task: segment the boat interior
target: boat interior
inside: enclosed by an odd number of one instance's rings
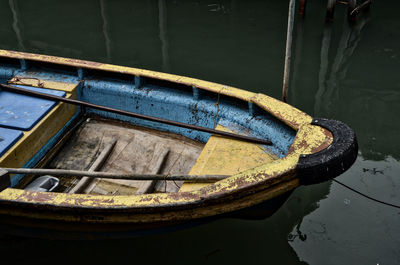
[[[205,174],[232,175],[286,157],[297,131],[276,118],[266,110],[249,100],[253,93],[242,91],[240,97],[228,95],[231,88],[209,83],[209,88],[180,83],[180,77],[176,76],[175,82],[155,76],[106,71],[90,65],[84,68],[33,60],[0,57],[0,82],[24,88],[110,107],[157,117],[270,140],[273,145],[261,145],[164,124],[76,106],[0,90],[0,167],[14,167],[67,169],[121,173],[156,174]],[[203,187],[208,183],[196,183],[189,181],[147,181],[44,176],[14,175],[11,180],[11,186],[15,188],[42,191],[112,195],[121,195],[189,191]]]

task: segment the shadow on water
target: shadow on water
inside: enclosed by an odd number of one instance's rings
[[[164,0],[128,1],[93,0],[89,1],[39,1],[0,0],[0,48],[84,59],[169,72],[227,84],[280,98],[284,55],[287,17],[287,2],[278,0],[256,1],[223,0],[205,1]],[[158,263],[189,264],[261,264],[344,264],[366,262],[370,263],[395,264],[400,258],[399,215],[396,211],[364,200],[334,184],[328,183],[298,188],[273,216],[265,220],[254,221],[231,219],[223,219],[189,229],[140,238],[103,241],[50,241],[2,236],[0,240],[1,257],[12,257],[14,262],[45,263],[130,263],[151,264]],[[295,25],[297,33],[294,47],[293,76],[289,92],[289,103],[314,116],[338,119],[350,124],[356,131],[360,147],[359,157],[354,167],[343,175],[339,179],[375,197],[400,204],[397,192],[399,186],[400,156],[399,149],[393,143],[400,129],[398,67],[400,62],[399,31],[396,9],[380,1],[374,4],[371,18],[364,16],[351,27],[345,21],[343,8],[337,8],[335,22],[324,27],[325,1],[308,1],[306,19]]]
[[[315,198],[325,197],[326,191],[322,193],[299,197],[298,193],[292,194],[285,206],[269,219],[261,220],[220,219],[206,224],[183,230],[137,238],[113,240],[77,241],[42,240],[36,239],[4,236],[0,242],[3,258],[12,258],[14,262],[27,263],[49,263],[55,260],[64,264],[79,263],[106,263],[113,262],[120,263],[133,262],[143,264],[152,264],[165,262],[167,264],[223,264],[227,263],[240,264],[258,264],[266,262],[270,264],[307,264],[298,260],[297,254],[293,250],[288,243],[296,239],[304,241],[308,238],[301,233],[301,221],[303,217],[316,209]],[[321,191],[328,187],[325,183],[323,188],[318,189]],[[291,227],[296,227],[295,232],[291,232]],[[23,255],[19,254],[22,249]]]

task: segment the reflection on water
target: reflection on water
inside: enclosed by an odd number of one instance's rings
[[[103,27],[102,28],[105,41],[107,60],[107,61],[111,61],[111,41],[108,31],[109,33],[109,28],[106,15],[106,8],[105,6],[106,4],[104,0],[100,0],[100,5],[101,15],[103,23]]]
[[[14,0],[9,0],[9,6],[12,13],[13,18],[13,22],[12,27],[15,33],[16,37],[18,41],[18,48],[21,50],[25,50],[25,48],[22,39],[20,30],[18,24],[18,20],[17,7]]]
[[[167,19],[166,3],[165,0],[159,0],[158,2],[159,14],[159,35],[161,43],[162,59],[162,66],[161,68],[163,72],[170,72],[169,57],[168,50]]]
[[[373,197],[395,204],[400,205],[400,197],[398,192],[400,185],[400,155],[397,143],[398,133],[400,129],[400,106],[398,68],[400,61],[397,55],[400,51],[399,47],[396,43],[400,38],[399,31],[393,30],[400,26],[400,21],[394,19],[394,12],[382,3],[376,6],[371,16],[362,16],[355,25],[349,26],[344,17],[337,17],[334,23],[319,28],[305,27],[304,34],[315,34],[304,40],[308,48],[302,50],[302,59],[295,69],[299,72],[292,94],[293,103],[318,117],[327,117],[342,120],[354,127],[358,137],[360,153],[356,163],[349,171],[339,177],[339,180]],[[303,217],[301,222],[292,228],[290,244],[302,260],[312,264],[398,264],[400,260],[400,232],[398,225],[400,218],[396,209],[367,200],[333,183],[325,199],[321,198],[316,209]],[[304,53],[312,49],[320,51],[318,61],[311,56],[305,58]],[[317,35],[320,29],[320,45],[311,37]],[[301,188],[293,194],[300,192],[301,196],[305,194]],[[320,188],[315,185],[312,192]]]
[[[329,67],[330,60],[329,55],[329,49],[332,45],[331,41],[332,29],[332,23],[328,23],[324,26],[321,48],[321,60],[319,76],[319,86],[315,96],[315,100],[314,113],[319,113],[324,116],[329,117],[333,116],[335,109],[334,102],[339,99],[339,91],[342,81],[346,79],[346,76],[352,55],[356,49],[358,44],[361,39],[361,34],[362,30],[370,18],[368,14],[367,16],[363,16],[358,20],[357,24],[351,25],[347,22],[347,18],[343,19],[343,23],[342,32],[337,50],[333,61],[330,68]]]
[[[12,0],[13,6],[8,1],[2,0],[0,6],[2,40],[0,44],[0,48],[5,49],[18,50],[91,60],[181,74],[222,83],[256,91],[262,91],[279,96],[280,90],[273,89],[282,85],[278,77],[282,75],[284,51],[286,20],[286,3],[279,1],[186,1],[182,0],[168,1],[149,0],[145,1],[111,1],[107,0],[75,1],[24,1]],[[13,29],[12,25],[16,25],[18,35]]]
[[[221,0],[179,0],[113,1],[109,0],[63,1],[38,0],[34,1],[0,0],[0,48],[77,58],[150,69],[195,77],[268,94],[280,99],[284,55],[287,17],[287,2],[278,0],[257,1]],[[51,242],[32,239],[1,238],[0,251],[17,261],[54,261],[56,256],[62,255],[67,264],[79,260],[86,263],[137,261],[146,264],[158,263],[191,264],[217,263],[254,264],[266,263],[273,264],[326,264],[330,259],[332,264],[367,263],[395,264],[400,262],[399,217],[397,210],[368,201],[335,184],[329,182],[297,189],[279,211],[268,220],[250,221],[225,219],[190,229],[138,239],[88,242]],[[354,167],[340,177],[341,181],[379,199],[400,204],[399,190],[400,152],[396,139],[400,130],[400,84],[398,76],[400,61],[399,32],[400,24],[396,11],[400,4],[392,2],[390,6],[380,1],[374,1],[371,17],[363,16],[351,27],[345,21],[345,10],[337,7],[335,21],[326,27],[324,20],[326,3],[322,1],[309,1],[305,20],[296,24],[293,73],[289,91],[289,103],[316,117],[327,117],[344,121],[355,129],[360,144],[360,155]],[[27,255],[19,255],[22,248]]]

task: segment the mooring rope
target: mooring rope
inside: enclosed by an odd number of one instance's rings
[[[400,209],[400,206],[390,203],[379,200],[365,194],[352,188],[341,182],[335,179],[331,179],[335,182],[352,191],[362,196],[378,203],[386,205],[392,207]]]

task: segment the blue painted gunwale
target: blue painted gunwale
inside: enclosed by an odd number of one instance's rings
[[[266,150],[282,158],[286,155],[297,132],[262,109],[253,105],[249,106],[248,102],[239,99],[222,96],[218,98],[217,94],[204,91],[198,95],[198,88],[187,87],[182,89],[182,85],[177,88],[152,84],[145,81],[138,87],[132,82],[88,76],[87,80],[79,91],[79,99],[96,104],[181,122],[212,128],[219,124],[233,131],[270,140],[274,144],[270,146],[264,146]],[[132,124],[180,134],[192,139],[204,142],[208,141],[210,134],[158,123],[91,109],[86,111],[105,117],[125,121]]]

